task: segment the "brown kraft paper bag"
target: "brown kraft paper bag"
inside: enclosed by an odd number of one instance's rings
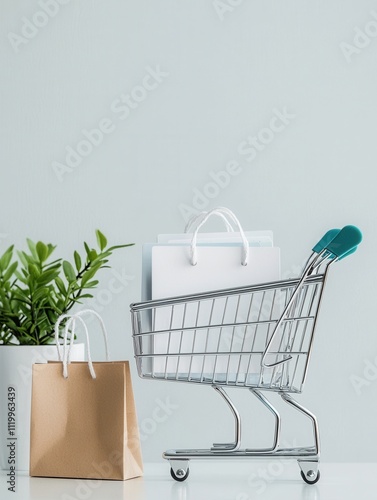
[[[33,364],[30,458],[30,476],[124,480],[140,476],[143,472],[139,434],[129,365],[129,361],[99,362],[91,362],[88,349],[88,362],[73,362],[68,364],[69,353],[63,363],[67,378],[63,376],[62,363]],[[86,311],[70,318],[76,318]]]

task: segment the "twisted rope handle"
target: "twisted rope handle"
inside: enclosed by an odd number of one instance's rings
[[[194,267],[196,265],[198,260],[197,251],[197,237],[199,229],[201,228],[212,215],[220,215],[223,219],[225,216],[228,220],[230,219],[237,228],[240,234],[242,242],[242,252],[241,263],[244,267],[248,264],[249,252],[249,244],[241,225],[239,221],[235,215],[232,211],[224,207],[218,207],[204,214],[199,222],[194,232],[190,247],[191,251],[191,263]]]
[[[184,232],[188,233],[195,227],[205,218],[208,213],[209,212],[203,211],[196,216],[192,216],[186,225]],[[227,232],[234,232],[234,228],[233,227],[230,223],[225,215],[217,209],[213,209],[213,214],[218,216],[223,219],[224,222],[226,227]]]
[[[76,326],[76,322],[79,321],[83,326],[86,338],[86,350],[87,354],[89,371],[93,379],[97,378],[94,369],[90,350],[89,333],[87,325],[81,316],[85,314],[92,314],[99,320],[105,343],[105,349],[106,361],[110,360],[108,345],[108,337],[104,322],[101,317],[96,311],[90,309],[86,309],[71,315],[67,314],[64,314],[59,317],[55,325],[55,337],[58,353],[58,358],[63,364],[63,377],[68,379],[68,365],[70,362],[71,351],[74,340]],[[59,328],[61,323],[64,319],[68,319],[64,328],[63,347],[62,351],[59,342]],[[71,328],[71,334],[69,344],[67,350],[67,343],[69,331]]]

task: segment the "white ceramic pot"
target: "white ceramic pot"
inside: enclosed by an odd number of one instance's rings
[[[32,380],[32,364],[58,359],[58,355],[56,345],[34,346],[14,346],[0,345],[0,469],[9,470],[8,460],[10,449],[7,445],[10,443],[8,431],[8,387],[14,387],[16,392],[15,398],[16,404],[16,448],[15,452],[16,470],[21,471],[29,471],[30,439],[31,384]],[[80,343],[72,345],[71,361],[83,361],[85,358],[84,343]]]

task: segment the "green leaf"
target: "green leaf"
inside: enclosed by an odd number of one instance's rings
[[[61,265],[60,263],[52,265],[50,264],[44,267],[44,271],[54,271],[52,270],[58,271],[58,269],[60,273],[60,269]]]
[[[91,249],[88,254],[89,261],[94,261],[98,256],[97,251],[95,249]]]
[[[96,260],[102,260],[111,255],[112,255],[112,252],[108,251],[104,251],[106,252],[101,252],[98,256]]]
[[[111,252],[116,249],[125,248],[130,246],[134,246],[136,244],[134,243],[129,243],[131,244],[119,245],[113,246],[107,249]]]
[[[30,304],[31,301],[30,300],[29,296],[28,291],[24,291],[20,289],[18,290],[14,290],[13,293],[14,297],[21,303],[25,303]]]
[[[12,319],[8,319],[7,322],[11,328],[15,330],[16,331],[18,331],[20,329],[19,325],[16,324]]]
[[[21,282],[26,284],[25,285],[27,284],[27,279],[25,279],[25,278],[22,274],[17,271],[15,271],[14,275],[16,276],[18,280],[23,281]]]
[[[19,280],[20,279],[23,283],[27,283],[29,277],[29,273],[25,270],[27,269],[21,269],[21,273],[17,272],[15,272],[15,274]]]
[[[85,285],[85,288],[91,288],[96,287],[99,283],[99,281],[98,280],[94,280],[89,282],[88,281]]]
[[[38,256],[35,243],[31,240],[28,237],[27,239],[27,243],[32,256],[35,260],[38,260]]]
[[[60,267],[62,259],[60,258],[61,259],[57,259],[51,262],[49,262],[48,267],[51,268],[53,266]]]
[[[98,229],[94,232],[96,232],[96,236],[98,245],[102,252],[107,245],[107,239],[102,232]]]
[[[36,245],[36,252],[37,252],[40,263],[42,263],[47,259],[48,255],[48,247],[43,242],[39,241],[38,241]]]
[[[88,294],[84,294],[80,295],[81,296],[76,299],[73,299],[78,302],[80,300],[84,298],[93,298],[93,295],[86,293]]]
[[[48,271],[41,273],[37,280],[38,284],[41,285],[46,285],[53,280],[58,277],[59,273],[53,270],[52,271]]]
[[[14,246],[12,245],[7,249],[1,257],[0,260],[0,269],[4,271],[7,269],[12,258]]]
[[[31,276],[32,277],[37,279],[40,274],[40,272],[38,268],[35,264],[29,264],[28,267],[29,272]]]
[[[63,270],[66,277],[69,283],[74,282],[76,279],[76,275],[73,266],[67,261],[63,261]]]
[[[16,270],[18,266],[18,262],[13,262],[15,263],[12,263],[4,274],[3,277],[3,279],[5,282],[9,280]]]
[[[78,252],[76,251],[74,251],[74,258],[77,271],[80,272],[81,267],[82,265],[81,258]]]
[[[43,298],[47,298],[48,294],[49,296],[49,292],[48,288],[42,287],[44,288],[39,288],[33,295],[33,302],[35,302],[39,301]]]
[[[68,293],[67,292],[65,288],[63,280],[59,277],[58,276],[55,280],[57,287],[61,294],[63,294],[64,296]]]
[[[50,295],[48,295],[47,298],[48,301],[54,311],[60,315],[61,315],[63,311],[57,306],[53,300],[52,296]]]
[[[65,306],[65,301],[62,299],[58,299],[56,303],[56,305],[63,313],[63,310]]]
[[[26,255],[25,252],[19,251],[17,251],[17,253],[21,262],[26,269],[28,266],[28,260]]]
[[[91,268],[83,274],[81,282],[81,286],[83,287],[96,273],[98,269],[94,268]]]
[[[48,252],[47,258],[48,257],[52,254],[56,247],[56,245],[53,245],[49,243],[47,246]]]

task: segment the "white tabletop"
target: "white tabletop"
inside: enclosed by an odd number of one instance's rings
[[[377,497],[375,481],[377,470],[377,463],[355,464],[320,464],[321,478],[316,485],[307,485],[301,480],[297,464],[293,462],[241,461],[228,460],[223,462],[195,461],[190,462],[190,474],[187,480],[181,483],[171,480],[168,463],[145,464],[143,477],[127,481],[94,481],[65,479],[31,478],[25,473],[17,473],[17,493],[7,493],[6,472],[0,471],[0,500],[12,499],[29,500],[110,500],[115,499],[144,500],[158,499],[169,500],[226,500],[253,500],[258,498],[262,500],[279,499],[329,500],[368,499]]]

